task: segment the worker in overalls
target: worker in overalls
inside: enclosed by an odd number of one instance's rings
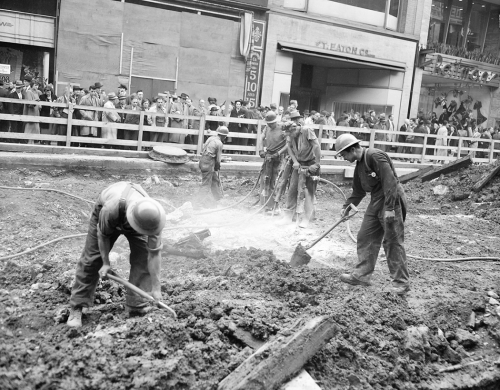
[[[150,293],[157,300],[161,300],[160,271],[161,256],[160,251],[162,247],[161,233],[166,221],[164,209],[158,202],[150,198],[146,192],[138,185],[125,182],[119,182],[109,186],[101,192],[95,204],[90,221],[86,243],[76,268],[75,281],[72,288],[70,302],[71,309],[67,324],[72,327],[82,327],[82,308],[92,306],[97,285],[100,278],[106,279],[107,275],[110,270],[109,254],[115,242],[121,234],[125,235],[130,244],[130,262],[131,268],[129,282],[145,291]],[[149,309],[148,300],[127,289],[126,306],[130,315],[145,314]]]
[[[210,191],[215,201],[220,200],[223,196],[219,174],[222,155],[223,142],[229,133],[227,126],[219,126],[216,131],[216,134],[208,138],[203,146],[202,155],[199,162],[199,166],[202,176],[202,185],[201,189],[202,203],[209,203],[208,199]]]
[[[321,151],[319,142],[314,129],[303,126],[299,124],[294,123],[290,126],[285,128],[285,133],[288,137],[289,149],[297,163],[294,162],[293,170],[291,175],[286,204],[284,211],[284,218],[287,223],[292,222],[295,217],[300,227],[306,228],[314,218],[315,214],[315,196],[320,170],[320,165]]]
[[[272,110],[265,115],[266,125],[262,133],[262,148],[259,152],[260,157],[264,159],[260,185],[260,203],[262,207],[266,204],[265,211],[272,209],[274,205],[273,199],[271,196],[274,192],[279,170],[287,150],[286,137],[283,131],[282,123],[278,123],[277,116]]]
[[[406,215],[406,200],[403,188],[399,181],[391,159],[385,152],[375,148],[364,149],[352,134],[343,134],[337,138],[335,146],[337,153],[350,162],[357,161],[354,173],[352,194],[345,202],[341,212],[341,216],[348,214],[350,204],[357,206],[365,196],[367,192],[371,193],[371,200],[365,213],[363,221],[357,236],[357,246],[358,262],[351,273],[341,275],[341,281],[354,285],[368,286],[375,267],[381,244],[383,244],[393,285],[391,291],[402,296],[409,290],[409,276],[404,245],[404,223]]]

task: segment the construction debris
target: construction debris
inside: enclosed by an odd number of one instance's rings
[[[500,164],[499,164],[489,172],[485,173],[478,182],[475,183],[473,187],[472,186],[473,191],[478,192],[482,189],[496,176],[497,176],[500,171]]]
[[[429,172],[422,175],[421,178],[422,182],[429,181],[439,177],[461,169],[470,166],[472,163],[472,159],[469,155],[462,158],[444,165]]]
[[[417,178],[420,178],[425,174],[433,170],[435,168],[431,165],[420,169],[418,170],[399,177],[399,181],[403,184],[408,182]]]

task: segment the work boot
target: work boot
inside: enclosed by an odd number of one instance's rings
[[[400,286],[394,286],[390,288],[390,292],[399,295],[404,295],[410,290],[410,286],[408,285],[402,285]]]
[[[82,327],[82,308],[71,308],[67,324],[70,327],[77,328]]]
[[[343,274],[340,276],[340,280],[345,283],[347,283],[353,285],[369,286],[372,285],[368,282],[364,282],[356,278],[350,274]]]

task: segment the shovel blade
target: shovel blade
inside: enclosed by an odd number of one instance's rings
[[[300,244],[298,244],[292,256],[291,260],[289,264],[293,267],[297,267],[308,264],[311,260],[311,256],[307,253],[306,249]]]

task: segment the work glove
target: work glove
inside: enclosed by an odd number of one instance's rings
[[[386,210],[384,214],[384,218],[386,223],[393,223],[395,219],[395,211],[393,210]]]
[[[343,218],[349,215],[350,209],[349,205],[348,207],[347,205],[344,209],[343,207],[340,213],[340,217]]]
[[[215,162],[214,172],[215,171],[220,171],[220,162]]]
[[[309,173],[313,174],[313,175],[318,173],[320,166],[319,164],[314,164],[308,167],[308,169]]]
[[[294,162],[293,165],[293,169],[298,170],[300,167],[300,163],[296,162]]]
[[[261,158],[265,158],[265,152],[262,150],[259,151],[259,155]]]

